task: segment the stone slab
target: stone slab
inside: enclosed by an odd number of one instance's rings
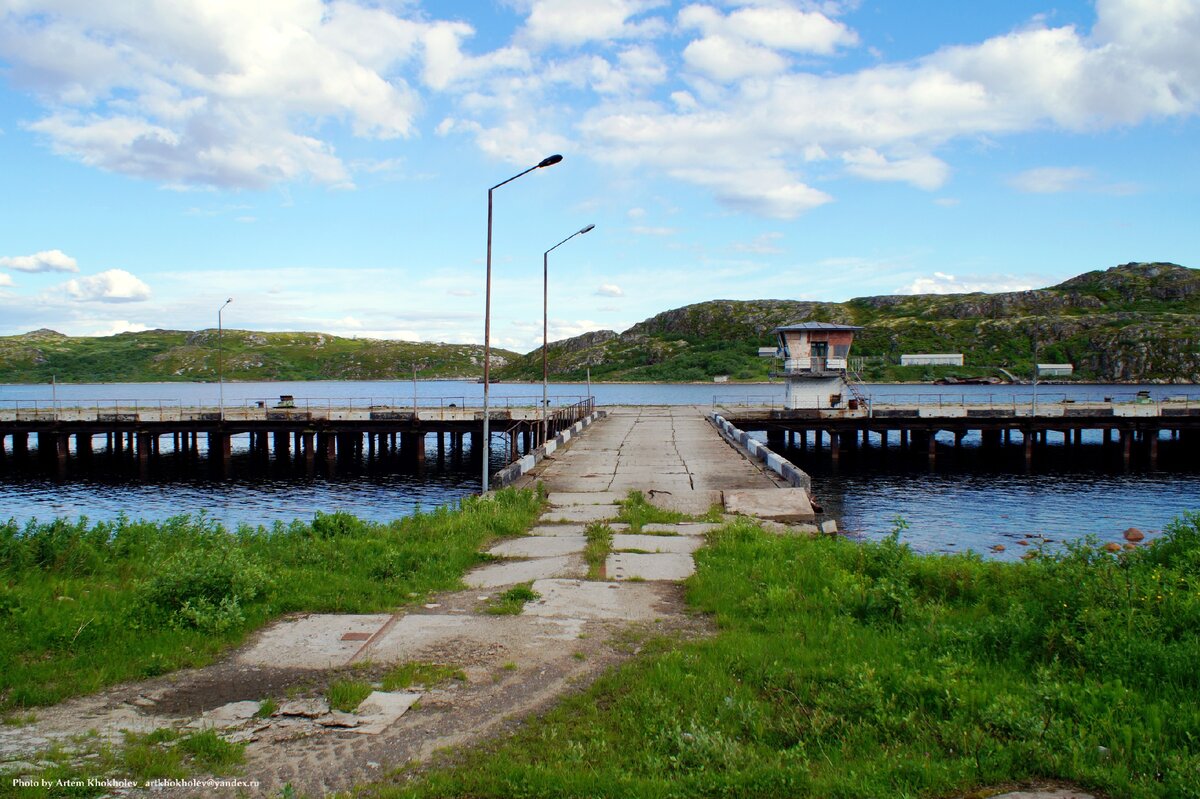
[[[690,491],[652,492],[645,492],[648,501],[653,505],[661,509],[680,512],[691,515],[701,515],[708,512],[712,505],[720,505],[722,501],[722,492],[718,490],[688,490]]]
[[[573,558],[569,556],[558,556],[522,561],[490,564],[472,571],[464,579],[465,584],[472,588],[490,588],[556,577],[570,578],[583,576],[586,572],[586,568],[581,558]]]
[[[563,507],[579,505],[616,504],[627,498],[625,493],[614,491],[600,491],[588,492],[568,491],[550,492],[548,499],[549,504],[554,507]]]
[[[777,521],[805,521],[816,519],[808,492],[802,488],[776,488],[774,489],[748,489],[728,490],[724,492],[725,511]]]
[[[585,536],[587,524],[559,524],[557,525],[541,525],[531,528],[527,535],[531,536]],[[628,525],[624,523],[608,523],[608,527],[615,532],[623,531],[628,529]]]
[[[540,520],[542,523],[551,522],[590,522],[601,521],[616,518],[620,511],[620,507],[614,504],[572,506],[560,508],[553,508],[544,512]]]
[[[721,524],[705,522],[686,522],[675,524],[662,524],[658,523],[644,524],[641,529],[643,533],[659,533],[669,535],[703,535],[722,526]]]
[[[705,541],[698,536],[679,536],[618,534],[613,536],[611,548],[615,551],[628,550],[639,550],[650,553],[669,553],[690,554],[704,545]]]
[[[695,570],[694,560],[690,554],[667,553],[659,554],[643,554],[613,553],[608,556],[606,563],[606,574],[610,579],[621,580],[637,579],[653,581],[675,581],[684,579],[692,575]]]
[[[358,725],[346,731],[355,733],[375,735],[381,733],[397,720],[420,699],[422,694],[410,692],[386,692],[374,691],[356,708],[355,713],[359,720]]]
[[[188,726],[193,728],[206,729],[225,729],[230,727],[239,726],[255,716],[260,707],[260,703],[256,701],[239,701],[226,704],[206,712],[198,719],[191,722]]]
[[[237,656],[238,661],[250,665],[276,666],[283,665],[293,668],[322,669],[339,667],[347,664],[353,656],[363,645],[362,640],[342,640],[345,633],[367,633],[374,636],[392,617],[386,614],[356,615],[314,614],[299,619],[280,622],[266,629],[252,647]]]
[[[514,616],[413,614],[402,618],[377,639],[363,657],[374,663],[394,663],[420,659],[444,659],[448,652],[479,651],[494,652],[496,657],[507,659],[507,649],[512,643],[547,640],[574,640],[582,629],[581,618],[541,618],[525,614]]]
[[[659,618],[666,615],[655,610],[659,599],[656,587],[649,584],[604,582],[556,579],[535,581],[532,589],[542,597],[525,605],[524,613],[531,616],[641,621]]]
[[[502,542],[489,550],[489,554],[500,557],[521,558],[539,558],[559,556],[582,552],[586,544],[586,537],[582,535],[560,535],[558,536],[531,536]]]

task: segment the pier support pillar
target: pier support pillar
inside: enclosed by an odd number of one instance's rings
[[[767,446],[773,450],[778,451],[782,449],[784,444],[784,431],[777,429],[771,429],[767,431]]]
[[[829,443],[831,459],[834,466],[838,465],[840,457],[841,443],[841,433],[829,430]]]
[[[139,465],[144,465],[148,460],[152,452],[152,434],[144,431],[139,431],[136,435],[136,454]]]
[[[1148,430],[1146,434],[1149,438],[1148,445],[1149,464],[1151,469],[1157,469],[1159,437],[1159,429]]]
[[[28,434],[25,432],[17,432],[12,434],[12,449],[14,457],[19,458],[25,458],[28,454]]]
[[[76,435],[76,452],[79,457],[91,457],[93,450],[92,434],[80,433]],[[3,447],[0,447],[1,452]]]
[[[1105,447],[1109,446],[1112,442],[1112,429],[1107,427],[1103,431],[1103,443]]]
[[[209,458],[214,468],[223,475],[227,475],[229,471],[232,450],[230,433],[214,431],[208,433],[208,448]]]
[[[1027,471],[1032,465],[1034,441],[1035,435],[1033,431],[1029,429],[1022,430],[1024,458]]]
[[[274,452],[276,459],[285,459],[290,457],[290,437],[287,431],[276,431],[274,434]]]
[[[954,445],[955,449],[961,449],[963,444],[963,440],[967,434],[967,431],[954,431]]]
[[[936,465],[937,445],[936,436],[936,431],[928,431],[927,455],[927,459],[929,467],[932,468]]]
[[[300,443],[297,448],[302,453],[307,468],[310,472],[315,462],[314,439],[314,433],[310,431],[296,434],[300,437]]]
[[[1132,449],[1133,431],[1122,429],[1120,433],[1122,456],[1123,465],[1126,470],[1130,468]]]

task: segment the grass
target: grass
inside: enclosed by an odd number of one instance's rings
[[[525,603],[539,599],[541,595],[532,589],[532,581],[513,586],[498,596],[487,605],[486,612],[492,615],[519,615],[523,610]]]
[[[629,524],[629,533],[634,534],[641,533],[643,524],[673,524],[689,520],[687,515],[679,512],[661,509],[651,504],[640,491],[630,491],[626,499],[621,502],[621,510],[618,516],[618,521]]]
[[[351,714],[373,691],[372,684],[363,681],[339,680],[330,684],[327,690],[327,698],[331,709]]]
[[[1023,780],[1063,779],[1090,790],[1133,799],[1200,797],[1200,669],[1200,513],[1177,520],[1154,545],[1112,556],[1085,542],[1058,556],[1041,555],[1023,563],[991,562],[972,555],[924,556],[914,554],[895,537],[878,543],[773,536],[744,521],[714,531],[687,586],[689,604],[714,617],[720,634],[632,660],[518,732],[410,784],[373,787],[380,797],[787,797],[952,796]]]
[[[258,709],[254,715],[257,718],[270,718],[279,708],[278,702],[271,697],[261,701]]]
[[[613,531],[606,523],[590,523],[585,529],[586,543],[584,551],[584,558],[587,565],[587,577],[590,581],[603,579],[607,558],[612,548]]]
[[[204,664],[269,620],[289,612],[376,613],[421,600],[431,592],[460,588],[461,574],[480,561],[479,548],[494,538],[521,534],[535,521],[542,502],[533,491],[504,490],[490,499],[466,498],[457,509],[448,507],[385,524],[366,522],[344,513],[319,514],[311,521],[229,531],[205,516],[181,516],[160,523],[126,520],[91,524],[86,520],[0,524],[0,713],[19,718],[28,707],[46,705],[122,682]]]
[[[467,678],[465,673],[461,668],[449,665],[419,661],[409,661],[396,666],[385,674],[382,681],[382,687],[384,691],[404,690],[414,685],[419,685],[427,689],[436,687],[451,680],[466,682]]]

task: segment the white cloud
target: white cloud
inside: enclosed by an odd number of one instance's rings
[[[907,158],[898,158],[890,160],[872,148],[861,148],[841,154],[849,172],[865,179],[879,181],[897,181],[906,182],[924,190],[932,190],[942,187],[948,176],[949,168],[942,160],[929,155],[919,155]]]
[[[651,36],[665,30],[665,24],[657,17],[635,22],[632,18],[663,4],[660,0],[533,0],[528,18],[525,24],[524,35],[535,45],[577,46],[590,41],[607,41]]]
[[[36,94],[50,111],[27,127],[47,138],[55,151],[101,169],[172,184],[260,188],[279,182],[306,178],[332,185],[348,184],[347,170],[330,145],[315,134],[323,121],[343,122],[355,136],[377,138],[409,137],[420,102],[408,83],[395,74],[396,66],[415,56],[426,24],[405,19],[383,8],[305,0],[245,4],[229,0],[191,0],[146,4],[53,3],[48,1],[23,3],[8,12],[0,29],[0,54],[10,66],[13,83]]]
[[[14,285],[14,281],[10,275],[4,273],[0,273],[0,287],[10,287]]]
[[[1079,167],[1043,167],[1028,170],[1014,176],[1008,181],[1010,185],[1023,192],[1032,193],[1059,193],[1074,190],[1092,177],[1092,170]]]
[[[598,296],[617,297],[621,297],[625,296],[624,292],[621,287],[615,284],[607,283],[599,286],[594,293]]]
[[[662,236],[671,236],[680,232],[677,228],[662,226],[647,226],[637,225],[630,228],[631,232],[639,235]]]
[[[25,256],[10,256],[0,257],[0,267],[26,272],[79,272],[76,260],[57,248]]]
[[[719,35],[711,35],[689,43],[683,51],[684,60],[689,66],[718,81],[731,82],[754,76],[774,75],[787,69],[787,60],[772,50],[749,42]]]
[[[129,272],[119,269],[112,269],[92,276],[69,280],[63,287],[67,295],[74,300],[88,302],[94,301],[113,303],[138,302],[148,300],[151,292],[149,286]]]
[[[101,328],[87,334],[87,335],[97,337],[103,337],[116,335],[128,332],[140,332],[150,329],[147,325],[140,323],[132,322],[125,320],[115,320],[108,323],[107,327]]]
[[[954,275],[936,271],[932,277],[918,277],[906,286],[899,289],[897,293],[906,295],[921,294],[951,294],[981,292],[989,293],[1026,291],[1035,287],[1039,283],[1013,276],[983,276],[961,280]]]

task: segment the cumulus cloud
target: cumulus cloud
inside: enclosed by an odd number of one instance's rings
[[[148,300],[151,294],[149,286],[129,272],[119,269],[112,269],[95,275],[71,280],[62,285],[68,297],[78,301],[116,303],[138,302]]]
[[[621,297],[625,296],[624,292],[621,287],[615,284],[607,283],[599,286],[594,293],[596,296],[617,297]]]
[[[14,285],[14,283],[11,276],[4,273],[0,273],[0,287],[10,287]]]
[[[897,293],[909,295],[918,294],[951,294],[981,292],[987,293],[1025,291],[1036,287],[1034,282],[1014,276],[984,276],[961,280],[952,274],[936,272],[930,277],[918,277],[906,286],[899,289]]]
[[[906,182],[924,190],[934,190],[941,187],[947,179],[949,171],[947,164],[932,155],[921,155],[909,158],[898,158],[890,160],[872,148],[861,148],[843,154],[842,158],[850,173],[869,180]]]
[[[1014,176],[1008,181],[1010,185],[1023,192],[1032,193],[1059,193],[1073,190],[1092,177],[1092,170],[1079,167],[1043,167],[1028,170]]]
[[[651,18],[638,21],[633,19],[647,11],[664,4],[661,0],[533,0],[523,33],[526,38],[536,45],[576,46],[591,41],[606,41],[651,36],[665,30],[666,26],[661,19]]]
[[[76,260],[57,249],[53,249],[25,256],[10,256],[0,257],[0,267],[26,272],[79,272]]]
[[[245,4],[227,0],[187,0],[158,4],[69,4],[33,0],[10,7],[0,27],[0,54],[11,68],[12,82],[40,97],[50,112],[27,125],[60,153],[101,169],[172,184],[261,189],[277,182],[305,178],[336,186],[349,183],[348,172],[331,145],[314,134],[323,121],[341,121],[359,137],[392,138],[412,135],[420,101],[408,82],[396,75],[396,66],[419,56],[426,23],[403,18],[383,8],[308,0]]]
[[[107,326],[90,332],[88,335],[98,337],[111,336],[129,332],[139,332],[149,330],[148,326],[144,324],[125,320],[115,320],[108,323]]]

